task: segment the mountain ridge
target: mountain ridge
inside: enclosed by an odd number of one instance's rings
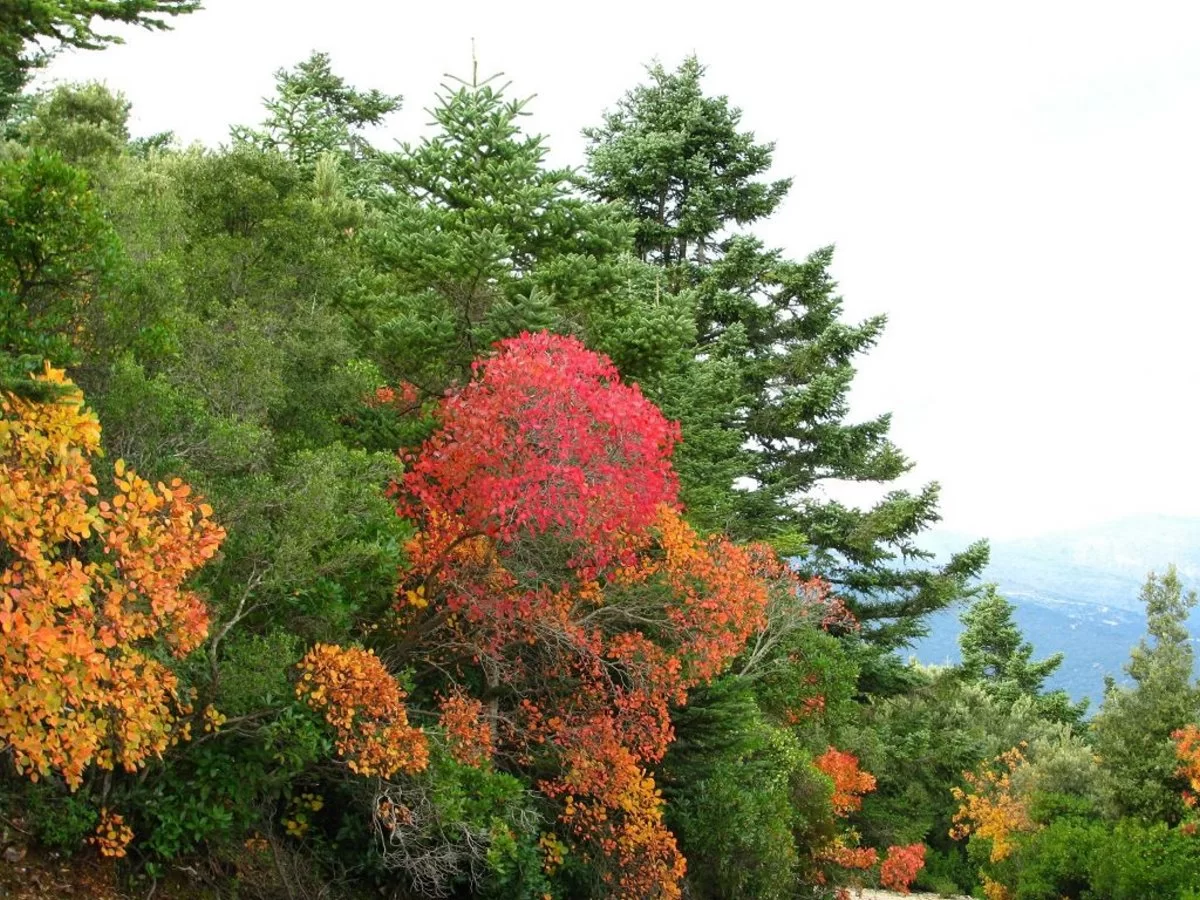
[[[1150,571],[1161,573],[1174,563],[1187,589],[1200,582],[1200,517],[1149,515],[1123,518],[1078,529],[1060,529],[1029,537],[991,541],[992,558],[984,574],[1015,607],[1014,618],[1039,659],[1061,651],[1065,656],[1062,666],[1048,681],[1048,687],[1065,689],[1075,700],[1089,697],[1094,707],[1100,703],[1106,674],[1122,681],[1129,652],[1145,634],[1145,615],[1138,595]],[[945,664],[957,662],[962,606],[930,616],[928,634],[905,652],[924,663]],[[967,533],[947,530],[929,533],[921,546],[941,559],[979,538]],[[1194,610],[1188,625],[1194,644],[1200,634],[1200,612]]]

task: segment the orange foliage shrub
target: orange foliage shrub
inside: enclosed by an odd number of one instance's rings
[[[41,379],[66,389],[58,403],[33,403],[8,394],[0,397],[0,724],[0,737],[9,745],[15,767],[35,780],[58,771],[72,789],[78,787],[89,764],[133,771],[189,733],[189,725],[178,720],[192,711],[173,671],[155,656],[163,646],[182,657],[197,647],[207,636],[208,616],[200,596],[182,587],[189,576],[216,553],[225,532],[210,520],[211,509],[190,497],[190,489],[179,481],[153,486],[116,461],[112,501],[95,502],[100,490],[89,459],[99,452],[100,424],[62,371],[47,368]]]
[[[844,837],[838,837],[817,852],[816,857],[818,861],[831,864],[845,869],[860,870],[871,869],[878,861],[878,853],[876,849],[869,847],[856,847],[848,845]]]
[[[1012,892],[1003,884],[992,879],[985,875],[981,875],[984,895],[987,900],[1013,900]]]
[[[814,765],[833,780],[834,790],[831,801],[835,815],[844,817],[861,808],[863,794],[873,791],[876,786],[876,780],[874,776],[859,769],[857,757],[850,753],[841,751],[831,746],[824,754],[814,760]]]
[[[457,692],[441,701],[439,721],[447,739],[451,756],[457,761],[466,765],[479,766],[490,760],[493,752],[492,730],[488,722],[483,716],[483,703]]]
[[[952,788],[953,797],[962,804],[953,817],[954,825],[949,834],[952,838],[958,840],[974,835],[991,841],[990,862],[998,862],[1007,858],[1014,851],[1013,835],[1032,830],[1034,826],[1025,803],[1013,790],[1013,774],[1027,762],[1019,747],[1014,747],[999,756],[992,762],[981,767],[980,771],[963,773],[969,789]]]
[[[597,866],[608,886],[608,895],[619,900],[641,900],[645,898],[676,900],[682,895],[679,886],[687,866],[663,820],[663,801],[653,779],[640,764],[637,755],[620,742],[611,718],[598,718],[593,727],[579,729],[571,733],[571,743],[561,756],[562,777],[541,784],[547,795],[563,799],[561,821],[580,848],[582,857]]]
[[[355,648],[345,649],[334,645],[317,644],[299,662],[300,676],[295,692],[334,729],[337,752],[355,774],[388,778],[398,772],[415,773],[425,768],[428,762],[428,749],[423,731],[409,726],[403,701],[404,692],[372,651]]]
[[[881,884],[886,888],[908,894],[911,885],[924,865],[926,848],[921,842],[905,846],[890,846],[881,867],[880,874]]]
[[[1176,744],[1176,754],[1181,766],[1177,771],[1179,776],[1187,780],[1189,787],[1184,792],[1184,802],[1193,809],[1197,806],[1200,795],[1200,725],[1190,724],[1172,733],[1172,737]]]
[[[134,835],[132,829],[124,823],[123,817],[106,809],[102,809],[99,823],[93,836],[89,838],[88,842],[94,845],[102,856],[113,858],[123,858],[126,854],[126,850]]]

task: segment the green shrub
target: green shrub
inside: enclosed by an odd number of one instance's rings
[[[929,850],[926,854],[924,868],[920,871],[914,884],[915,889],[942,894],[955,895],[969,892],[977,881],[976,867],[970,862],[960,845],[943,850]]]
[[[1147,826],[1129,820],[1118,822],[1096,854],[1092,870],[1092,894],[1095,900],[1138,900],[1183,898],[1195,892],[1200,882],[1200,840],[1160,823]]]
[[[1016,870],[1015,900],[1054,900],[1085,897],[1091,884],[1093,866],[1109,830],[1102,823],[1064,817],[1027,837],[1012,861],[1011,868]]]
[[[99,820],[99,811],[82,792],[78,794],[69,793],[60,785],[50,782],[41,782],[36,784],[29,784],[25,794],[25,818],[32,827],[34,836],[45,847],[67,853],[73,853],[81,849],[86,838],[91,835]]]

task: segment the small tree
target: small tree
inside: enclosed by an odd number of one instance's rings
[[[1013,617],[1015,607],[997,592],[994,585],[987,585],[983,595],[960,617],[965,629],[958,639],[962,653],[961,673],[967,678],[980,684],[989,694],[1002,703],[1012,703],[1022,697],[1032,698],[1045,717],[1052,720],[1078,722],[1086,710],[1087,700],[1074,706],[1065,691],[1059,690],[1044,694],[1045,680],[1058,669],[1063,660],[1063,653],[1056,653],[1040,661],[1032,660],[1033,646],[1025,640]]]
[[[1198,602],[1195,592],[1184,593],[1174,565],[1161,577],[1151,573],[1140,595],[1146,606],[1148,635],[1133,650],[1126,671],[1134,684],[1122,687],[1109,680],[1101,709],[1093,725],[1096,749],[1101,759],[1105,793],[1112,813],[1171,823],[1179,821],[1183,812],[1181,796],[1186,784],[1180,776],[1171,733],[1200,718],[1200,692],[1192,679],[1194,654],[1186,624],[1189,612]]]
[[[183,585],[192,573],[215,555],[225,533],[179,479],[154,487],[118,462],[114,466],[115,495],[97,502],[99,487],[89,459],[99,451],[100,426],[79,392],[57,369],[42,377],[63,389],[56,402],[39,403],[0,393],[0,736],[17,770],[36,780],[56,772],[73,789],[79,786],[89,765],[134,771],[189,734],[190,697],[166,659],[190,654],[208,635],[208,612],[202,599]]]
[[[398,95],[387,95],[378,90],[359,91],[333,72],[328,54],[315,53],[291,70],[281,69],[275,73],[276,94],[264,101],[269,115],[259,129],[237,127],[232,130],[235,141],[248,143],[262,149],[279,151],[294,161],[307,174],[314,174],[320,157],[330,155],[353,166],[371,155],[371,148],[362,134],[363,129],[381,124],[386,117],[400,108],[402,98]],[[362,178],[354,178],[355,187],[365,188]]]
[[[16,139],[42,150],[56,152],[72,165],[87,166],[103,160],[111,160],[127,150],[130,138],[128,127],[130,103],[122,93],[112,91],[103,84],[91,82],[78,84],[63,84],[32,97],[29,115],[16,128]]]
[[[84,174],[62,162],[57,156],[36,149],[22,159],[0,161],[0,389],[44,399],[56,390],[56,384],[45,379],[32,380],[27,376],[48,361],[57,366],[77,363],[86,309],[108,284],[120,247]]]

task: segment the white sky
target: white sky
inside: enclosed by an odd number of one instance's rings
[[[863,363],[852,402],[860,415],[893,410],[895,440],[918,464],[911,482],[942,481],[945,527],[998,537],[1025,535],[1140,513],[1200,515],[1195,392],[1200,382],[1200,114],[1200,4],[1104,3],[739,2],[613,2],[593,4],[464,1],[443,5],[373,0],[207,0],[207,10],[179,20],[172,34],[133,33],[124,47],[62,56],[48,74],[62,80],[101,79],[133,100],[135,134],[172,129],[184,140],[218,144],[232,123],[257,123],[274,71],[323,49],[352,84],[404,94],[406,106],[387,133],[404,139],[420,133],[442,73],[470,74],[470,39],[476,38],[482,73],[503,69],[518,95],[535,94],[529,126],[549,136],[555,163],[582,163],[581,129],[642,78],[643,64],[657,57],[670,67],[694,50],[709,67],[709,91],[728,94],[760,138],[777,141],[776,175],[796,178],[791,197],[760,235],[798,256],[831,241],[839,246],[835,270],[851,317],[887,312],[891,321],[882,343]]]

